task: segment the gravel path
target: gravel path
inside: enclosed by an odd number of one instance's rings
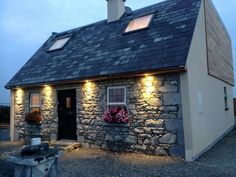
[[[64,155],[59,161],[59,166],[61,177],[192,177],[236,177],[236,128],[222,140],[213,148],[197,160],[191,163],[184,162],[182,159],[170,157],[160,157],[129,153],[113,153],[100,150],[88,149],[82,148],[76,151],[64,154]],[[0,173],[4,171],[4,177],[9,177],[13,176],[13,173],[11,164],[5,164],[5,160],[0,160]],[[13,149],[17,147],[17,145],[14,146],[4,145],[4,142],[0,147],[0,156],[2,152],[9,151],[9,146]]]

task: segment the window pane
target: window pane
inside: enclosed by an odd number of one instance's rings
[[[38,93],[33,93],[35,94],[31,94],[30,98],[31,98],[30,102],[31,106],[39,106],[40,104],[40,94]]]
[[[225,109],[226,111],[229,110],[228,103],[228,99],[227,90],[225,86],[224,89],[224,97]]]
[[[153,15],[154,14],[150,14],[150,15],[145,16],[134,19],[131,21],[125,31],[126,32],[134,31],[135,30],[142,29],[148,27],[148,25]]]
[[[71,98],[70,97],[66,97],[66,108],[70,109],[71,107]]]
[[[49,51],[59,49],[63,47],[68,41],[70,38],[71,37],[66,37],[68,38],[64,38],[56,40],[54,44],[50,47]]]
[[[109,90],[109,103],[121,103],[125,102],[125,89],[123,88],[112,88],[110,89]]]

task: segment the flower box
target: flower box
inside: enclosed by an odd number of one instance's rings
[[[37,111],[33,111],[35,112],[27,113],[25,117],[25,121],[31,124],[40,124],[42,120],[41,115],[41,113]]]
[[[118,107],[113,107],[111,108],[110,108],[106,111],[104,113],[104,117],[103,115],[104,121],[105,121],[109,123],[127,123],[129,122],[128,113],[127,109],[126,108]]]

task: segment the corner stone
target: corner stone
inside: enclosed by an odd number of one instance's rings
[[[176,141],[176,135],[171,133],[166,133],[168,134],[163,135],[159,140],[160,143],[167,144],[174,144]]]

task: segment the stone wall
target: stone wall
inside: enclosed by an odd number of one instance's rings
[[[77,139],[84,147],[101,148],[116,151],[139,152],[148,154],[167,155],[173,155],[184,156],[183,126],[180,95],[180,87],[179,74],[170,74],[166,75],[139,77],[127,79],[118,79],[90,82],[73,85],[59,86],[54,87],[47,91],[43,88],[39,89],[42,99],[42,107],[43,121],[40,128],[42,137],[46,140],[53,141],[57,139],[58,123],[56,97],[56,90],[67,89],[76,89],[77,111]],[[129,114],[129,123],[125,124],[113,123],[106,123],[103,119],[103,114],[107,107],[107,100],[106,96],[107,88],[111,86],[126,86],[127,106]],[[26,132],[30,129],[26,125],[23,118],[27,107],[29,107],[29,93],[33,91],[32,89],[24,90],[22,101],[17,100],[17,95],[15,105],[19,108],[16,114],[16,133],[19,139],[23,138],[27,139],[28,134]]]
[[[85,85],[80,85],[77,89],[77,129],[78,141],[87,147],[103,147],[101,148],[117,151],[141,152],[149,154],[165,155],[167,154],[184,156],[183,127],[180,94],[180,89],[179,74],[171,74],[152,77],[143,77],[128,79],[122,79],[99,81],[90,85],[90,91],[86,90],[87,86]],[[127,105],[130,120],[128,124],[111,124],[103,121],[103,112],[107,109],[106,100],[106,88],[110,86],[126,86],[127,94]]]
[[[52,87],[42,87],[44,88],[30,89],[17,89],[15,92],[15,134],[15,140],[19,141],[23,141],[27,143],[29,143],[31,138],[36,137],[42,137],[42,140],[47,141],[56,141],[57,139],[58,120],[57,116],[56,101],[56,90],[51,88]],[[25,118],[26,114],[30,112],[30,93],[40,93],[41,95],[41,106],[42,122],[39,124],[33,125],[35,124],[30,124],[25,121]]]
[[[15,104],[15,124],[14,139],[18,141],[24,141],[25,135],[25,120],[24,122],[25,112],[26,112],[25,109],[26,103],[24,102],[28,99],[25,94],[25,93],[22,89],[18,89],[14,92],[15,96],[14,102]]]

